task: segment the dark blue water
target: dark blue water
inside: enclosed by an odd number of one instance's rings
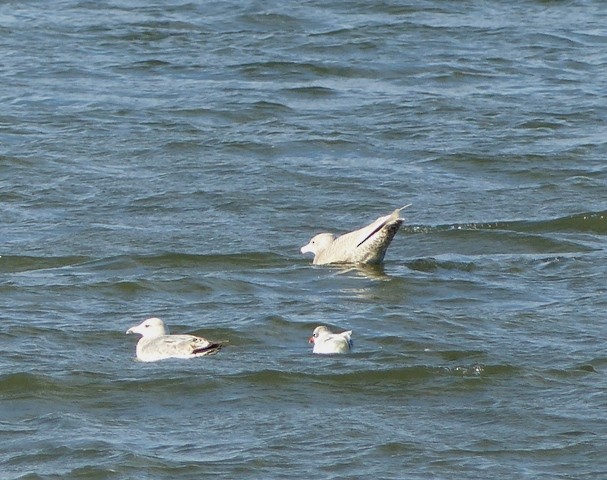
[[[221,478],[596,479],[607,477],[606,409],[607,205],[607,12],[597,1],[446,2],[442,0],[360,3],[66,1],[1,2],[0,12],[0,479]],[[316,232],[353,230],[409,202],[405,223],[378,269],[316,267],[298,251]],[[136,340],[123,332],[150,316],[161,316],[176,334],[187,332],[230,342],[217,356],[202,359],[145,364],[134,360]],[[354,331],[355,352],[339,357],[313,356],[306,339],[319,324]]]

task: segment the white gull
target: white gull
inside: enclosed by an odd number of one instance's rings
[[[319,326],[314,329],[313,333],[308,342],[314,344],[313,353],[320,354],[348,353],[353,348],[353,343],[351,339],[352,330],[339,333],[334,333],[325,326]]]
[[[146,320],[140,324],[131,328],[126,331],[127,334],[140,334],[141,336],[136,347],[136,355],[138,360],[146,362],[151,362],[169,358],[193,358],[217,353],[222,347],[221,343],[211,342],[204,338],[191,335],[170,335],[168,330],[163,321],[158,318],[154,317]]]
[[[411,205],[407,205],[395,210],[389,215],[381,217],[366,227],[336,237],[330,233],[321,233],[312,238],[309,243],[301,248],[301,253],[314,253],[313,264],[319,265],[335,263],[366,264],[379,264],[383,261],[386,251],[395,235],[402,224],[404,219],[400,217],[400,211]]]

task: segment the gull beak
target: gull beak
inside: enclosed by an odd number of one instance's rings
[[[310,344],[314,344],[315,342],[315,340],[313,336],[311,337],[310,337],[308,341]]]
[[[300,250],[302,254],[309,253],[313,253],[313,251],[310,245],[311,244],[306,244],[308,245],[302,246]]]

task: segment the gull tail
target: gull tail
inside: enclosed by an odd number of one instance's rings
[[[388,216],[386,220],[379,225],[364,239],[357,245],[357,249],[359,247],[383,228],[387,225],[391,223],[398,223],[399,227],[404,219],[400,217],[400,212],[413,204],[408,204],[400,208],[394,210],[391,215]]]
[[[223,346],[222,344],[218,343],[210,343],[210,344],[204,347],[199,348],[192,351],[192,354],[197,356],[210,355],[216,354]]]
[[[405,209],[411,206],[413,204],[408,204],[395,210],[394,211],[392,214],[390,219],[400,219],[400,212]]]

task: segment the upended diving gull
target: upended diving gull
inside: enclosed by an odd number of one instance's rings
[[[404,219],[400,217],[400,211],[411,205],[407,205],[395,210],[389,215],[381,217],[366,227],[336,237],[330,233],[321,233],[312,238],[309,243],[301,248],[301,253],[314,253],[313,265],[321,265],[335,263],[368,264],[379,264],[383,261],[386,251],[395,235],[402,224]]]
[[[140,334],[141,336],[136,347],[136,355],[138,360],[145,362],[151,362],[171,358],[181,358],[185,359],[198,357],[217,353],[221,349],[222,344],[208,341],[207,339],[191,335],[170,335],[167,328],[162,320],[154,317],[146,320],[140,324],[131,328],[126,331],[127,334]]]
[[[334,333],[325,326],[319,326],[314,329],[313,333],[308,342],[314,344],[313,353],[320,354],[348,353],[353,348],[353,343],[351,339],[352,330],[339,333]]]

